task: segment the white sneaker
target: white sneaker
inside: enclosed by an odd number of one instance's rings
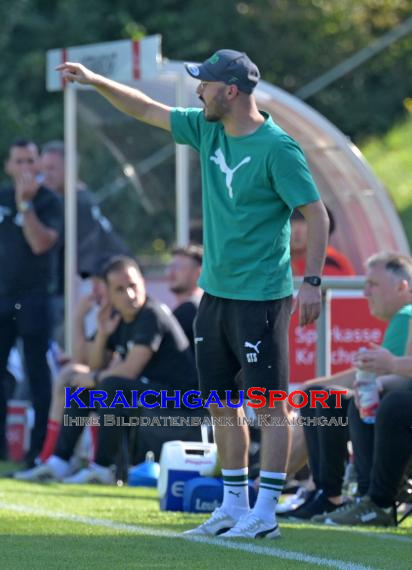
[[[210,518],[199,526],[193,529],[187,530],[182,534],[196,536],[215,536],[225,532],[232,528],[238,521],[219,507],[214,510]]]
[[[309,491],[304,487],[299,487],[296,493],[290,496],[281,503],[277,504],[275,512],[278,513],[282,513],[294,510],[303,504],[307,499],[309,495]]]
[[[56,456],[51,456],[46,462],[28,470],[15,473],[13,477],[17,480],[38,482],[55,481],[61,481],[69,472],[69,466],[68,462]]]
[[[94,484],[115,485],[115,477],[112,468],[108,467],[103,467],[99,465],[92,463],[89,467],[81,470],[77,473],[69,477],[64,478],[62,482],[69,484]]]
[[[222,538],[275,538],[280,537],[280,533],[279,526],[275,520],[269,523],[258,517],[251,511],[250,513],[243,517],[227,532],[221,535]]]

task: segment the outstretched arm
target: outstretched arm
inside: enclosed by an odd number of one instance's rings
[[[55,68],[62,72],[63,78],[69,81],[92,86],[114,106],[124,113],[132,116],[141,121],[170,131],[170,107],[152,99],[140,91],[130,87],[106,78],[93,72],[82,65],[77,63],[66,62]]]

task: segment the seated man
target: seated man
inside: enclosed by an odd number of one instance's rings
[[[104,269],[103,274],[106,283],[109,302],[100,310],[97,333],[88,350],[89,367],[87,371],[73,371],[70,384],[74,387],[97,388],[107,392],[109,401],[113,400],[117,390],[121,390],[130,403],[132,391],[179,389],[183,392],[197,388],[197,378],[189,343],[180,326],[167,307],[147,297],[143,278],[135,261],[130,258],[119,256],[111,260]],[[101,417],[96,462],[82,472],[81,482],[113,483],[112,465],[119,446],[120,428],[104,425],[102,408],[99,412]],[[83,428],[75,425],[62,425],[55,453],[44,464],[34,468],[25,480],[63,479],[69,475],[69,460]],[[89,408],[72,408],[67,411],[69,418],[89,415]],[[117,407],[109,410],[111,415],[126,416],[130,410]],[[107,368],[115,352],[122,360]],[[87,404],[88,396],[87,390],[81,396]]]
[[[397,356],[403,356],[406,351],[409,327],[412,315],[412,262],[410,258],[395,253],[380,253],[369,258],[366,264],[367,272],[364,293],[368,301],[371,314],[383,320],[390,321],[381,345]],[[282,515],[299,519],[310,519],[315,516],[334,511],[342,505],[341,491],[347,450],[348,433],[346,426],[328,426],[306,425],[304,428],[310,463],[316,488],[305,503],[295,510]],[[332,388],[354,389],[356,368],[327,377],[316,379],[303,384],[306,390]],[[347,415],[349,401],[342,399],[342,409],[335,409],[335,397],[329,397],[326,401],[330,408],[324,408],[319,405],[315,410],[305,406],[301,411],[301,415],[307,417],[327,416],[329,418]],[[369,453],[355,453],[355,468],[359,476],[368,482],[372,455],[373,442],[371,438],[368,445]],[[373,425],[365,427],[373,432]],[[353,421],[350,416],[349,423],[353,428]],[[366,482],[364,492],[368,486]]]
[[[412,456],[412,356],[396,357],[388,350],[376,347],[360,356],[356,364],[363,369],[378,374],[377,383],[384,396],[379,406],[373,431],[374,431],[371,467],[366,487],[359,487],[362,498],[358,501],[334,512],[320,517],[314,517],[314,521],[329,524],[356,525],[393,526],[396,522],[393,509],[399,490],[400,483],[408,463]],[[361,452],[355,430],[350,430],[355,452]],[[354,421],[356,426],[360,420],[357,416]],[[408,347],[408,354],[412,354],[412,347]]]
[[[186,247],[175,248],[172,253],[173,256],[168,268],[167,276],[169,284],[169,290],[174,294],[177,304],[173,312],[183,329],[190,343],[191,347],[194,353],[194,343],[193,322],[197,312],[199,304],[203,294],[203,290],[197,284],[200,276],[202,261],[203,250],[202,246],[196,245],[191,245]]]

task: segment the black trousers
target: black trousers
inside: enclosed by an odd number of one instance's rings
[[[367,424],[360,418],[359,411],[353,399],[348,409],[350,438],[353,446],[354,461],[358,484],[358,493],[365,495],[368,491],[373,460],[374,450],[374,440],[375,428],[374,424]]]
[[[98,436],[98,447],[96,453],[96,461],[99,465],[108,466],[113,465],[117,453],[120,447],[122,429],[114,426],[104,426],[104,414],[127,418],[137,411],[119,405],[111,409],[96,407],[95,412],[99,415],[100,421]],[[71,407],[64,410],[64,414],[67,418],[67,425],[62,425],[54,454],[67,461],[71,458],[75,447],[85,427],[69,420],[75,418],[88,417],[91,411],[89,407],[89,390],[84,390],[78,397],[87,407],[81,407],[72,399]],[[131,389],[142,391],[148,389],[148,385],[142,383],[140,379],[136,380],[130,380],[118,377],[110,377],[103,380],[96,389],[107,392],[107,402],[110,403],[113,399],[117,390],[122,390],[127,400],[131,405]],[[72,387],[71,394],[76,390]]]
[[[341,494],[346,460],[347,456],[348,428],[344,426],[336,426],[304,425],[304,432],[308,452],[309,462],[316,488],[324,491],[327,497],[337,496]],[[321,386],[314,386],[306,392],[309,397],[307,405],[301,408],[301,417],[316,419],[324,416],[328,421],[332,418],[342,418],[346,424],[347,411],[349,402],[347,398],[342,398],[342,408],[336,408],[336,398],[333,394],[324,401],[331,407],[324,409],[318,401],[315,409],[310,407],[310,391],[325,389]]]
[[[13,297],[0,296],[0,449],[5,449],[6,445],[5,428],[6,423],[7,405],[4,387],[4,380],[10,351],[18,338],[22,339],[26,371],[30,385],[32,402],[35,413],[35,421],[31,436],[31,443],[27,459],[33,460],[41,450],[47,427],[48,414],[51,400],[51,376],[46,357],[50,338],[50,310],[49,299],[45,294],[31,294]]]
[[[240,388],[246,389],[258,386],[268,389],[287,390],[289,375],[288,348],[288,331],[292,298],[288,297],[275,300],[261,301],[246,301],[221,298],[205,293],[202,298],[194,324],[195,335],[198,339],[195,348],[200,389],[204,398],[208,398],[211,390],[216,390],[221,399],[226,399],[226,390],[231,390],[234,398]]]
[[[119,404],[113,408],[99,408],[95,410],[99,415],[100,423],[95,461],[99,465],[107,467],[113,465],[121,448],[122,436],[126,428],[121,426],[105,425],[104,416],[110,415],[127,420],[132,416],[147,417],[176,415],[187,416],[193,415],[198,416],[205,416],[204,409],[194,410],[183,409],[179,410],[155,408],[151,410],[142,407],[136,408],[125,408]],[[165,426],[153,427],[140,426],[132,429],[137,430],[137,448],[134,462],[143,461],[146,451],[150,450],[154,452],[157,461],[162,445],[165,441],[179,439],[193,441],[201,441],[200,427],[171,427]],[[68,425],[63,425],[60,432],[55,452],[57,456],[68,461],[72,455],[77,442],[83,430],[81,425],[70,425],[70,418],[81,417],[87,417],[90,412],[90,408],[80,408],[74,401],[72,407],[64,410],[64,414],[68,416]],[[107,403],[112,402],[117,391],[122,391],[127,401],[132,404],[131,391],[138,390],[140,395],[143,391],[150,389],[156,390],[167,389],[163,386],[154,386],[153,383],[148,384],[140,379],[130,380],[119,377],[109,377],[100,382],[97,389],[107,392]],[[89,391],[85,390],[79,397],[88,407],[89,401]],[[174,390],[169,390],[170,396]]]
[[[374,502],[382,507],[389,507],[394,503],[404,471],[412,455],[412,391],[405,391],[387,392],[381,401],[378,411],[375,425],[365,424],[360,418],[357,408],[352,404],[350,411],[350,432],[354,447],[355,465],[357,471],[359,492],[363,494],[369,494]]]
[[[70,422],[71,419],[84,417],[86,418],[90,415],[89,402],[89,390],[85,390],[77,397],[83,402],[85,406],[84,408],[79,406],[75,400],[72,401],[70,407],[64,409],[65,420],[67,417],[67,423],[63,422],[60,431],[54,454],[55,455],[67,461],[71,458],[75,447],[83,431],[84,427],[80,423]],[[72,388],[70,390],[72,394],[77,388]]]

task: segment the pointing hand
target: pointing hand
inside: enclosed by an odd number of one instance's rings
[[[61,71],[64,79],[71,82],[76,82],[82,84],[93,84],[96,77],[96,74],[81,64],[77,63],[66,62],[57,66],[55,70]]]

